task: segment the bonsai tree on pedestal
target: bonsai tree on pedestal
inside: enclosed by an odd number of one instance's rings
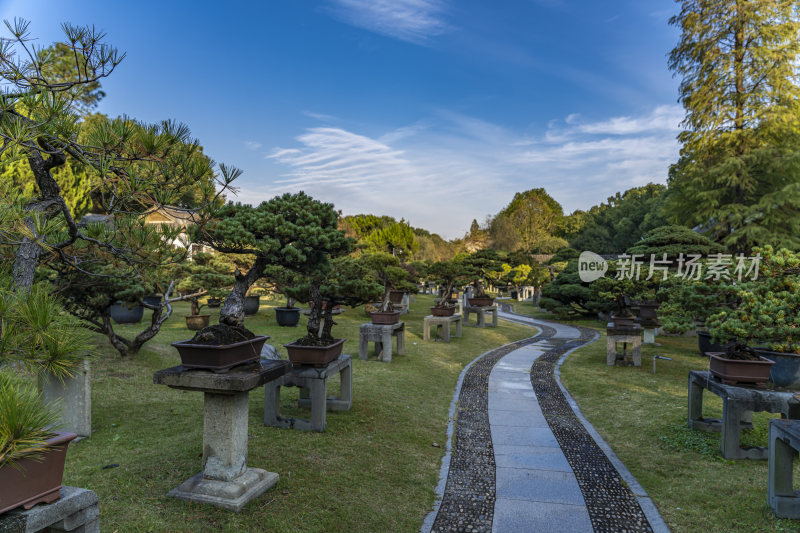
[[[465,273],[472,281],[472,285],[475,291],[473,298],[489,298],[485,291],[484,284],[490,272],[495,271],[500,267],[499,257],[496,251],[488,249],[483,249],[465,257],[461,261],[465,269]]]
[[[453,308],[453,306],[449,301],[451,293],[457,282],[461,281],[465,279],[465,269],[462,263],[451,261],[441,261],[432,264],[429,268],[429,273],[437,283],[443,287],[442,297],[435,303],[435,307],[443,309]]]
[[[202,227],[193,232],[193,241],[208,245],[218,251],[228,254],[250,254],[254,260],[246,273],[236,268],[233,287],[227,296],[220,313],[220,326],[238,330],[240,335],[248,335],[243,327],[245,295],[250,287],[258,280],[264,277],[268,267],[279,267],[308,276],[314,275],[318,271],[326,272],[329,267],[329,258],[349,253],[352,241],[338,230],[338,214],[331,204],[319,202],[302,192],[276,197],[255,207],[230,203],[212,213],[212,218]],[[204,330],[197,335],[215,334]]]
[[[412,291],[416,289],[416,284],[411,281],[412,275],[408,270],[402,267],[398,258],[390,254],[382,252],[377,252],[362,256],[359,260],[371,273],[375,281],[383,287],[383,293],[379,310],[381,312],[390,312],[394,310],[390,295],[391,290],[408,291]]]
[[[762,261],[758,279],[737,284],[734,289],[739,301],[736,308],[724,310],[710,316],[707,323],[711,336],[717,341],[735,341],[741,345],[761,344],[776,352],[800,354],[800,254],[784,249],[775,252],[771,247],[767,246],[754,251],[761,254]]]

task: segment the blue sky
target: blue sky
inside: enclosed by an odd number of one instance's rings
[[[679,8],[672,0],[277,0],[250,2],[0,0],[0,18],[22,17],[31,21],[31,33],[42,46],[61,38],[59,23],[93,24],[107,33],[107,41],[126,53],[126,59],[103,85],[108,95],[97,110],[112,116],[124,114],[149,122],[170,118],[186,123],[213,159],[244,169],[238,200],[252,204],[287,191],[303,190],[347,213],[389,214],[449,238],[463,236],[472,221],[497,212],[519,191],[542,186],[569,211],[591,207],[618,191],[649,182],[666,182],[668,165],[678,157],[677,135],[684,112],[676,102],[678,82],[667,69],[667,55],[679,36],[666,22]]]

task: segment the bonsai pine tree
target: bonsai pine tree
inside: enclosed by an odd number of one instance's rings
[[[302,345],[325,346],[337,341],[332,336],[332,328],[335,324],[333,317],[333,309],[338,305],[356,306],[373,301],[384,294],[384,286],[375,279],[373,267],[362,257],[357,259],[349,256],[341,256],[332,260],[325,269],[319,269],[313,274],[305,278],[302,283],[287,289],[287,294],[299,300],[310,300],[312,304],[307,327],[307,335],[295,343]],[[328,302],[324,307],[322,301]]]
[[[475,297],[482,297],[486,296],[484,282],[490,272],[497,270],[500,266],[499,256],[496,251],[489,249],[483,249],[464,257],[461,261],[464,267],[466,275],[472,280],[472,284],[476,292]]]
[[[685,257],[689,254],[695,254],[706,257],[712,254],[725,253],[725,247],[690,229],[679,225],[670,225],[656,228],[650,231],[638,242],[627,250],[628,255],[639,254],[644,255],[647,260],[651,254],[657,259],[661,259],[665,253],[668,259],[673,261],[682,253]]]
[[[432,278],[444,288],[443,295],[436,304],[436,307],[445,308],[452,307],[448,300],[456,283],[465,279],[465,269],[462,263],[454,261],[441,261],[432,264],[429,269],[429,273]]]
[[[220,298],[229,291],[229,287],[233,284],[233,276],[228,264],[224,259],[213,254],[205,253],[198,253],[193,256],[190,261],[184,261],[175,266],[174,271],[170,273],[177,281],[175,288],[182,293],[188,293],[192,295],[187,298],[190,303],[192,316],[199,315],[203,306],[199,299],[201,295],[207,295],[213,297]]]
[[[395,290],[412,291],[416,289],[416,285],[411,281],[412,275],[409,271],[402,267],[398,258],[390,254],[382,252],[378,252],[370,254],[364,255],[360,260],[363,264],[369,270],[376,281],[384,287],[380,309],[382,311],[392,311],[392,304],[390,300],[390,291]]]
[[[197,227],[193,234],[194,241],[208,245],[218,251],[228,254],[248,254],[253,256],[252,266],[244,272],[237,268],[234,274],[234,284],[221,309],[220,324],[233,327],[241,327],[244,319],[244,300],[248,289],[258,280],[264,277],[267,267],[280,267],[309,276],[318,272],[327,273],[330,258],[350,253],[351,241],[338,227],[338,215],[332,204],[319,202],[302,192],[276,197],[255,207],[230,203],[212,213],[211,218],[205,225]],[[320,296],[312,294],[312,300]]]
[[[736,284],[735,290],[740,302],[735,308],[721,311],[709,317],[708,322],[709,332],[716,341],[736,340],[740,344],[766,344],[771,350],[789,353],[800,353],[800,254],[784,249],[777,251],[767,246],[762,249],[755,249],[763,258],[758,279]]]

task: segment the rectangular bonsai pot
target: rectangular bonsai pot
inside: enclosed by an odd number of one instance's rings
[[[488,297],[474,297],[468,299],[469,305],[475,307],[484,307],[493,305],[494,301],[494,298]]]
[[[261,335],[248,340],[226,345],[207,345],[191,344],[187,341],[181,341],[172,343],[180,355],[183,368],[188,369],[202,369],[220,373],[225,372],[238,365],[259,361],[261,350],[265,342],[270,337]]]
[[[455,307],[447,306],[449,307],[439,307],[435,306],[430,308],[432,316],[443,317],[453,316],[455,312]]]
[[[380,325],[389,325],[397,323],[399,321],[400,311],[379,311],[370,313],[370,317],[373,324]]]
[[[335,343],[327,346],[308,346],[296,345],[295,342],[283,345],[287,350],[290,362],[296,365],[303,365],[324,366],[336,359],[341,355],[345,339],[337,339]]]
[[[0,514],[20,506],[29,509],[39,503],[51,503],[57,501],[60,497],[66,455],[69,442],[78,436],[73,433],[56,433],[56,436],[46,441],[46,448],[43,452],[40,459],[28,458],[23,458],[16,462],[16,467],[8,464],[0,466]]]
[[[769,380],[770,370],[774,362],[761,356],[758,361],[751,361],[728,359],[724,357],[726,353],[716,352],[706,352],[710,360],[710,370],[711,374],[726,383],[731,384],[737,383],[742,384],[765,385]]]

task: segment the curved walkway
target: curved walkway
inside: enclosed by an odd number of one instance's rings
[[[462,372],[451,411],[450,443],[444,461],[438,491],[442,499],[423,525],[423,531],[439,532],[584,531],[669,531],[644,491],[584,418],[557,378],[558,368],[568,353],[596,339],[598,335],[590,329],[537,320],[501,311],[500,318],[532,326],[541,330],[537,336],[501,347],[480,356]]]

